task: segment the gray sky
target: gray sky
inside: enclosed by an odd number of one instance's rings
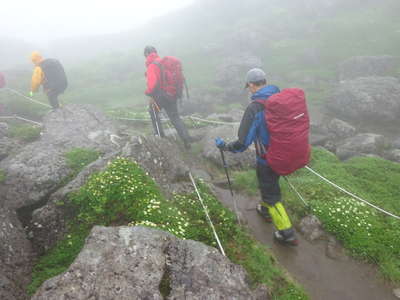
[[[25,0],[2,0],[0,6],[0,37],[5,36],[18,38],[31,42],[37,41],[42,42],[57,38],[81,35],[111,33],[127,30],[151,20],[151,18],[165,14],[169,12],[188,5],[194,0],[84,0],[37,0],[33,1]]]

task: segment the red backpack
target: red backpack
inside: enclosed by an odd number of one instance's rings
[[[304,91],[297,88],[291,88],[285,89],[280,92],[269,97],[267,101],[262,101],[265,108],[265,118],[270,136],[268,149],[264,157],[267,161],[268,165],[277,173],[281,175],[287,175],[303,167],[309,163],[311,148],[309,142],[309,132],[310,124]]]
[[[0,88],[4,88],[6,84],[5,78],[4,76],[0,71]]]
[[[189,97],[187,88],[185,78],[182,71],[182,65],[179,59],[171,56],[167,56],[162,58],[160,62],[155,61],[153,63],[159,66],[161,71],[161,89],[164,94],[167,98],[176,100],[182,98],[183,94],[183,87],[186,87],[187,96]]]

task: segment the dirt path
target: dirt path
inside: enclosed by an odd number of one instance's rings
[[[271,248],[281,265],[285,267],[297,281],[303,285],[313,300],[376,300],[397,299],[392,292],[392,288],[379,279],[375,268],[371,266],[358,262],[350,258],[346,258],[335,260],[327,257],[325,253],[325,242],[310,243],[301,236],[299,236],[300,244],[298,247],[285,247],[274,242],[272,236],[273,230],[273,226],[264,222],[255,210],[258,199],[235,194],[242,217],[246,220],[248,226],[256,239]],[[233,209],[232,199],[229,191],[215,186],[215,192],[218,197],[224,204]]]

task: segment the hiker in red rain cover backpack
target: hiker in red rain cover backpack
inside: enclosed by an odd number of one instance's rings
[[[164,137],[164,132],[159,115],[161,109],[165,110],[171,122],[174,126],[187,149],[190,148],[190,143],[193,142],[193,138],[189,135],[188,131],[180,117],[178,111],[178,99],[182,98],[182,93],[184,82],[180,61],[174,57],[168,56],[161,59],[158,55],[157,50],[152,46],[146,46],[144,50],[144,55],[146,58],[146,64],[147,69],[146,73],[147,87],[145,94],[151,98],[150,103],[149,111],[152,121],[155,134]]]
[[[251,102],[246,109],[241,122],[238,133],[238,140],[227,144],[220,138],[216,138],[216,146],[222,150],[236,153],[245,151],[251,144],[255,144],[257,159],[257,165],[256,170],[262,201],[257,207],[257,211],[268,221],[273,223],[277,230],[274,234],[274,238],[278,241],[295,247],[298,243],[293,227],[281,200],[281,192],[279,184],[280,175],[287,175],[306,165],[309,161],[310,147],[308,142],[309,124],[309,119],[303,91],[299,89],[286,89],[281,92],[277,86],[267,84],[265,71],[254,67],[246,75],[246,86],[251,94]]]

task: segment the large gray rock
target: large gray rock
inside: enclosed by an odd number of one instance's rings
[[[369,133],[365,133],[363,134],[359,134],[353,137],[347,138],[349,139],[344,140],[343,144],[339,145],[336,150],[336,153],[339,158],[343,160],[356,156],[372,154],[373,155],[381,155],[386,145],[384,137],[380,135]]]
[[[0,122],[0,160],[4,159],[5,158],[12,152],[17,149],[18,144],[7,136],[9,129],[8,124],[3,122]]]
[[[1,136],[0,134],[0,161],[2,160],[17,150],[19,147],[18,143],[12,139],[6,136]]]
[[[300,222],[298,227],[300,232],[302,233],[307,240],[312,241],[317,240],[326,235],[322,227],[322,224],[320,220],[314,215],[310,215],[303,218]]]
[[[25,289],[30,280],[32,254],[32,250],[29,241],[25,238],[25,234],[22,225],[18,219],[15,211],[0,206],[0,299],[15,300],[26,299]]]
[[[392,150],[385,151],[384,155],[384,159],[385,158],[392,161],[400,163],[400,149],[390,149]]]
[[[84,147],[98,150],[106,153],[116,148],[110,139],[110,135],[113,131],[111,125],[100,112],[89,106],[69,105],[49,114],[45,118],[43,123],[44,127],[43,133],[39,140],[26,146],[17,154],[11,155],[0,162],[0,167],[6,174],[5,180],[0,183],[0,213],[3,226],[0,232],[0,261],[5,267],[0,268],[0,278],[6,278],[0,289],[0,299],[12,299],[7,296],[15,289],[15,293],[23,295],[23,289],[31,271],[30,261],[34,255],[24,227],[29,219],[31,211],[38,205],[43,205],[49,195],[59,188],[65,178],[71,174],[71,170],[67,167],[64,154],[75,147]],[[23,299],[23,296],[16,296],[16,299]],[[19,218],[15,215],[19,212]]]
[[[249,53],[245,53],[241,52],[243,53],[234,56],[226,57],[217,68],[216,72],[215,83],[219,86],[224,89],[224,100],[232,102],[242,102],[246,96],[248,92],[244,89],[245,79],[245,75],[249,69],[257,67],[262,68],[262,62],[260,58],[253,55]]]
[[[44,127],[43,132],[39,140],[24,147],[19,153],[0,162],[0,169],[3,169],[7,174],[6,181],[0,185],[0,193],[4,202],[8,202],[8,207],[18,208],[36,203],[51,193],[59,186],[60,182],[70,174],[71,170],[67,167],[64,154],[74,148],[81,147],[97,150],[106,153],[116,149],[116,145],[111,142],[110,135],[114,132],[111,123],[98,111],[94,107],[88,106],[68,105],[54,112],[49,113],[45,118],[43,124]]]
[[[135,136],[128,142],[122,150],[121,155],[135,160],[159,185],[165,192],[174,192],[174,184],[189,180],[188,173],[189,167],[183,159],[182,151],[176,143],[168,140],[153,136],[146,137],[140,136]]]
[[[364,77],[342,82],[331,97],[331,100],[327,102],[327,108],[329,112],[342,119],[354,121],[390,123],[399,119],[400,115],[400,80],[390,77]]]
[[[3,122],[0,122],[0,137],[6,136],[8,132],[9,128],[8,124]]]
[[[392,143],[392,147],[397,148],[395,149],[400,149],[400,137],[398,137],[394,139]]]
[[[103,300],[122,299],[216,299],[267,299],[267,293],[260,293],[260,289],[254,292],[248,287],[245,271],[239,266],[233,264],[215,249],[194,241],[178,239],[169,233],[144,227],[116,227],[110,228],[95,226],[87,240],[84,248],[74,262],[66,272],[45,282],[31,300],[96,299]]]
[[[400,64],[399,56],[397,57],[386,55],[380,56],[358,56],[348,59],[339,65],[338,71],[340,80],[345,80],[352,79],[360,77],[377,76],[392,76],[397,70],[397,68]]]
[[[355,135],[356,133],[356,129],[348,123],[338,119],[334,118],[327,125],[328,130],[332,133],[334,134],[335,138],[340,139],[347,138]]]
[[[219,137],[223,139],[228,143],[237,139],[238,126],[227,125],[214,128],[213,130],[209,130],[201,142],[203,149],[202,153],[203,157],[211,161],[218,166],[223,167],[220,151],[215,145],[215,138]],[[239,153],[224,152],[226,161],[229,167],[238,168],[247,168],[254,167],[256,158],[254,149],[251,145],[245,152]]]

